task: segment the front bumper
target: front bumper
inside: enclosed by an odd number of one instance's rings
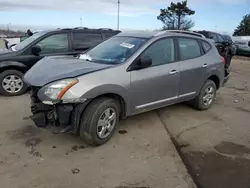
[[[46,127],[49,125],[57,127],[64,127],[69,125],[70,124],[70,120],[71,114],[73,110],[73,105],[67,104],[69,105],[52,105],[54,106],[46,105],[42,104],[42,105],[38,103],[39,104],[34,104],[38,107],[31,106],[32,111],[33,115],[32,114],[31,118],[38,127]],[[36,111],[32,110],[36,107]]]
[[[38,89],[31,88],[30,99],[31,97],[31,110],[32,114],[31,118],[37,127],[44,128],[49,126],[60,129],[64,129],[67,127],[67,131],[69,130],[75,134],[78,130],[80,119],[81,116],[78,114],[82,114],[82,112],[87,104],[87,100],[85,103],[78,103],[66,104],[60,103],[52,105],[44,104],[39,99],[37,96]]]

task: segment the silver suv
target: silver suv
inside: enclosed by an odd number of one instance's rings
[[[165,31],[167,32],[159,32],[121,33],[105,41],[78,57],[47,57],[41,60],[28,71],[24,77],[25,82],[31,87],[31,109],[33,114],[32,119],[38,127],[45,127],[52,124],[55,133],[64,133],[68,132],[75,133],[80,132],[80,136],[83,140],[92,145],[100,145],[105,143],[111,138],[120,119],[133,115],[181,102],[186,101],[190,101],[198,110],[206,110],[212,105],[216,95],[216,91],[224,84],[224,67],[223,62],[214,44],[209,40],[194,35]]]

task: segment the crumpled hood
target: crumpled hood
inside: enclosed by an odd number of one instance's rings
[[[70,56],[57,56],[55,57],[46,57],[36,63],[24,76],[24,81],[30,86],[36,86],[40,87],[57,80],[68,78],[73,78],[82,75],[111,67],[112,65],[94,63],[83,60]]]

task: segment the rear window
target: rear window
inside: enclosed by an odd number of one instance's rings
[[[73,37],[74,47],[75,50],[85,50],[94,46],[98,44],[103,40],[102,37],[101,33],[82,33],[78,32],[80,33],[73,33]]]
[[[201,41],[202,46],[205,53],[206,53],[211,49],[211,45],[207,42],[203,41]]]

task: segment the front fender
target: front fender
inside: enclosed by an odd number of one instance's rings
[[[114,94],[118,95],[124,100],[126,107],[127,111],[126,114],[130,114],[130,105],[129,94],[127,89],[121,86],[113,84],[104,84],[106,85],[101,85],[94,88],[88,91],[80,97],[83,97],[81,98],[92,99],[102,95],[109,94]]]
[[[28,67],[22,63],[14,61],[3,61],[5,62],[0,62],[0,70],[3,69],[10,67],[10,68],[13,67],[17,67],[22,70],[25,71],[29,70],[28,69]]]

